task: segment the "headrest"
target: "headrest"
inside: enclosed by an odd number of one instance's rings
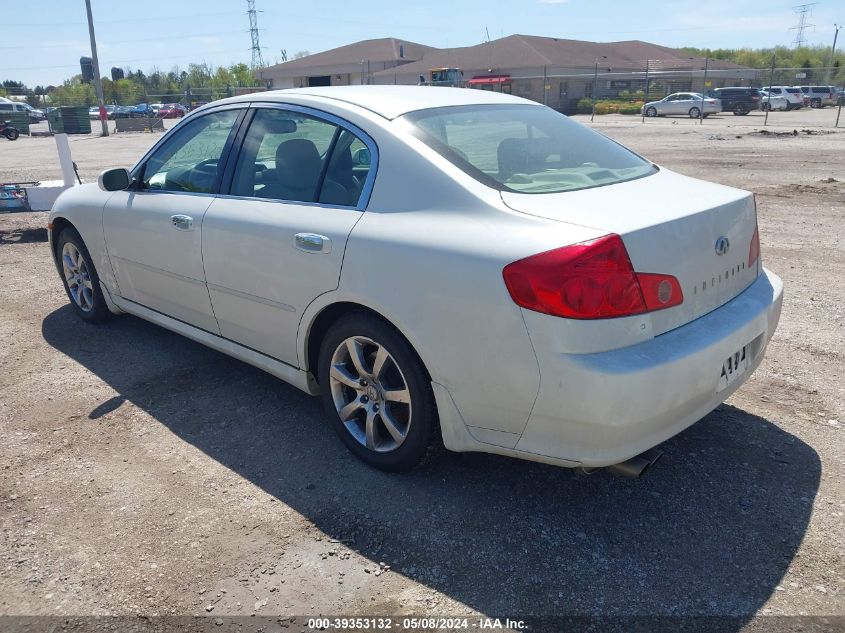
[[[321,171],[321,159],[318,151],[314,143],[307,139],[298,138],[285,141],[279,145],[276,151],[276,171],[278,180],[283,186],[301,189],[315,187]]]

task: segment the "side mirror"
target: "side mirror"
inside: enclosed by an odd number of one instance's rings
[[[360,148],[354,153],[353,157],[353,161],[354,165],[359,166],[369,166],[371,162],[371,154],[369,148]]]
[[[131,179],[128,170],[124,168],[114,168],[103,171],[98,177],[98,185],[101,190],[109,192],[124,190],[129,187]]]

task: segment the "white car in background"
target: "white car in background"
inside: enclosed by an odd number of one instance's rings
[[[179,122],[131,169],[105,170],[97,182],[63,192],[49,216],[50,245],[73,310],[83,321],[99,322],[121,312],[131,313],[263,369],[322,399],[330,422],[348,449],[367,463],[387,471],[415,467],[440,441],[450,450],[489,452],[570,467],[604,467],[637,475],[660,454],[651,449],[696,422],[729,397],[759,365],[780,317],[783,282],[761,265],[755,202],[752,193],[672,173],[545,106],[510,95],[462,89],[394,86],[351,86],[267,92],[222,100],[196,110]]]
[[[720,113],[722,109],[720,99],[706,97],[698,93],[673,93],[660,100],[643,104],[641,111],[645,116],[652,117],[672,115],[687,116],[691,118],[699,118],[702,114],[701,110],[703,109],[703,116]]]
[[[760,92],[761,97],[760,104],[760,110],[765,111],[786,111],[790,109],[790,101],[784,96],[780,95],[776,95],[765,90],[761,89]]]
[[[796,87],[780,86],[764,87],[761,92],[771,93],[772,97],[784,97],[787,101],[787,105],[786,110],[799,109],[804,106],[804,95],[800,88]]]

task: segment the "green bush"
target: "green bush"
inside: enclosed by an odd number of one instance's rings
[[[592,100],[588,98],[581,98],[577,103],[576,108],[576,112],[580,114],[590,114],[592,111]]]
[[[641,103],[634,103],[623,106],[619,108],[618,113],[626,115],[637,115],[641,113],[641,109],[643,104]]]
[[[639,114],[643,103],[642,101],[634,101],[619,99],[607,99],[603,100],[598,100],[595,105],[595,112],[599,115],[620,113],[621,114]],[[591,99],[587,98],[583,98],[578,101],[576,107],[576,112],[580,114],[591,114],[593,105]]]

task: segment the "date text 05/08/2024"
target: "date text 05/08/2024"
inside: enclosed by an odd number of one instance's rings
[[[460,617],[456,618],[440,617],[404,617],[400,618],[384,617],[324,617],[322,618],[309,618],[307,622],[309,628],[317,630],[362,631],[375,631],[410,630],[415,629],[445,631],[476,630],[500,630],[521,631],[526,628],[526,623],[522,620],[516,620],[496,618],[474,618]]]

